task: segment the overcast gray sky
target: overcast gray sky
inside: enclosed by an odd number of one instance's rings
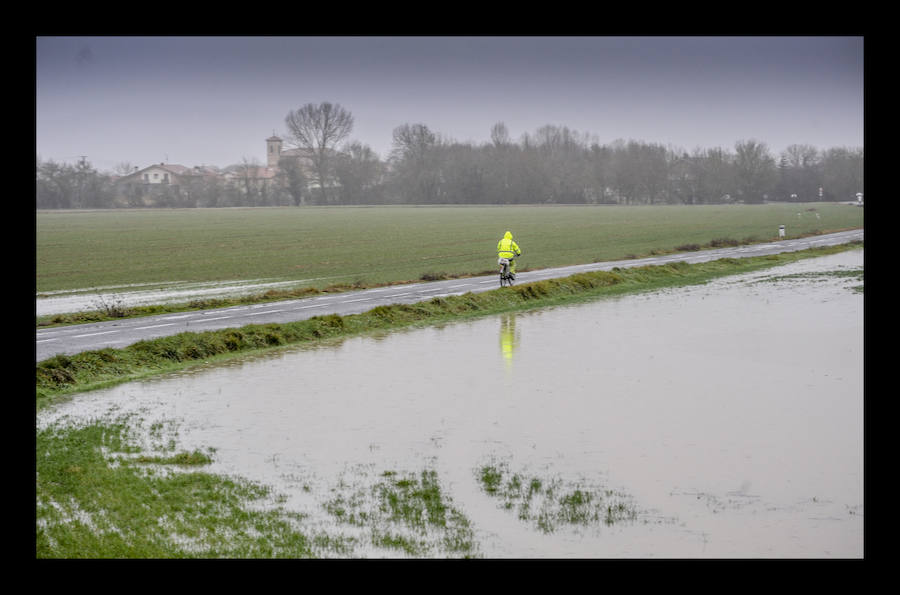
[[[488,141],[492,124],[504,121],[513,141],[549,123],[592,135],[602,144],[631,139],[685,148],[733,148],[736,141],[754,138],[767,144],[775,156],[790,144],[863,147],[863,37],[94,37],[36,37],[36,151],[41,159],[74,163],[83,155],[99,170],[108,171],[122,161],[141,167],[164,161],[189,166],[207,164],[221,167],[253,159],[265,164],[265,139],[274,132],[284,137],[286,113],[307,103],[338,102],[355,117],[350,139],[362,141],[386,159],[395,126],[420,122],[446,138],[479,144]]]

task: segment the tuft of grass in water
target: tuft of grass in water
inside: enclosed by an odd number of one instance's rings
[[[479,471],[479,480],[483,490],[491,496],[499,494],[502,487],[503,473],[493,466],[484,466]]]
[[[477,546],[470,523],[466,517],[454,507],[451,499],[444,493],[435,470],[426,469],[416,473],[401,473],[385,470],[369,487],[333,490],[337,493],[323,506],[338,522],[361,528],[368,533],[370,543],[376,547],[399,551],[409,556],[477,557]]]
[[[602,488],[592,488],[575,482],[565,481],[560,478],[545,478],[520,472],[512,472],[507,462],[496,462],[479,467],[476,472],[476,477],[483,491],[499,501],[499,508],[515,513],[518,519],[531,525],[548,534],[556,532],[565,526],[588,527],[602,525],[609,526],[623,522],[634,521],[638,518],[638,512],[630,497],[625,494]]]
[[[134,462],[141,463],[148,463],[165,465],[196,466],[208,465],[212,462],[212,458],[208,455],[196,450],[192,452],[183,452],[167,457],[144,455],[136,458]]]

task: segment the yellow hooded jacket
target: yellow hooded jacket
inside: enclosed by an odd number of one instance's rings
[[[510,231],[506,231],[503,238],[498,243],[497,249],[499,258],[513,258],[521,255],[521,251],[516,243],[512,240],[512,235]]]

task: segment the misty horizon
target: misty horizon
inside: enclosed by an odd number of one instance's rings
[[[596,135],[573,130],[561,124],[558,129],[567,129],[571,132],[591,139],[588,147],[593,146],[613,148],[632,143],[648,146],[662,146],[668,151],[675,153],[684,152],[690,154],[695,151],[722,150],[727,154],[734,154],[736,145],[748,141],[758,143],[765,147],[776,161],[785,151],[794,146],[812,146],[805,143],[790,143],[780,151],[776,151],[763,139],[753,138],[739,139],[727,146],[697,146],[690,149],[680,146],[650,142],[643,139],[627,138],[619,138],[606,143],[595,140]],[[112,173],[112,169],[126,165],[131,166],[133,170],[145,169],[156,165],[173,165],[189,167],[209,167],[220,170],[236,167],[253,166],[266,167],[266,158],[257,156],[243,156],[238,160],[222,165],[209,163],[205,161],[196,163],[177,163],[167,159],[167,155],[161,160],[140,165],[129,159],[124,159],[105,170],[97,167],[87,155],[74,156],[72,161],[44,158],[38,153],[38,159],[45,162],[52,161],[63,164],[71,164],[82,161],[101,172]],[[463,142],[452,140],[451,136],[437,134],[449,144],[456,144],[478,148],[492,144],[490,140],[476,143],[472,141]],[[534,131],[523,133],[521,138],[508,141],[511,146],[522,147],[526,136],[534,143],[534,138],[541,128]],[[862,146],[838,145],[840,146],[813,147],[820,153],[833,149],[862,150]],[[384,163],[390,159],[390,150],[387,155],[378,154],[378,158]],[[285,140],[287,133],[273,133]],[[285,149],[293,148],[293,145],[285,145]],[[342,142],[338,149],[347,144]],[[260,154],[265,155],[264,149]],[[262,143],[265,147],[265,138]]]

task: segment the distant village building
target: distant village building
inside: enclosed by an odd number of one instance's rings
[[[282,154],[283,140],[277,136],[274,135],[266,139],[267,153],[267,165],[269,168],[276,169],[278,168],[278,163]]]
[[[179,186],[185,176],[191,175],[191,169],[181,165],[160,163],[152,165],[122,177],[118,180],[120,184],[161,185],[170,185]]]
[[[283,158],[293,158],[297,160],[304,171],[311,172],[314,167],[311,150],[299,148],[287,149],[283,149],[283,139],[275,135],[266,139],[267,155],[267,167],[277,170],[279,167],[279,161]]]
[[[219,175],[226,184],[235,184],[246,183],[247,180],[251,180],[257,183],[266,183],[274,179],[277,174],[277,170],[272,168],[250,164],[239,164],[230,166]]]
[[[175,196],[189,195],[197,189],[199,183],[214,182],[222,178],[221,174],[216,168],[209,166],[200,166],[188,167],[178,164],[159,163],[151,165],[142,169],[136,168],[134,172],[116,178],[114,182],[120,193],[131,207],[149,204],[152,205],[162,197],[169,197],[166,201],[171,200]]]
[[[296,160],[301,170],[308,181],[308,189],[320,187],[316,181],[315,164],[313,160],[313,153],[310,149],[301,148],[283,149],[284,140],[274,134],[266,139],[267,167],[277,172],[279,168],[280,161],[285,158],[292,158]],[[326,188],[332,188],[341,185],[334,179],[330,179],[326,185]],[[337,152],[329,150],[329,156],[333,158],[337,156]]]
[[[134,172],[116,178],[115,183],[127,196],[153,196],[162,193],[175,193],[188,191],[192,184],[199,182],[217,182],[226,187],[232,187],[244,192],[259,191],[273,183],[279,177],[281,160],[287,158],[295,158],[306,180],[308,189],[317,188],[315,169],[311,151],[300,148],[284,149],[284,140],[274,134],[266,140],[266,166],[250,163],[235,164],[220,170],[211,166],[199,166],[189,167],[178,164],[158,163],[141,169],[135,168]],[[332,187],[337,185],[335,181],[330,181],[326,187]]]

